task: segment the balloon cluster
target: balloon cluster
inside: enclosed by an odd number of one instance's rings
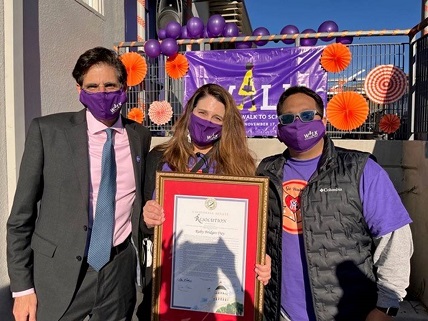
[[[201,19],[197,17],[193,17],[189,19],[185,26],[181,26],[177,21],[172,21],[167,24],[164,29],[159,29],[157,33],[160,42],[156,39],[151,39],[146,42],[144,46],[144,50],[148,57],[155,58],[162,54],[166,56],[174,56],[178,51],[177,39],[189,39],[210,38],[222,36],[225,37],[237,37],[239,34],[239,28],[234,22],[226,22],[222,15],[216,14],[209,17],[206,27]]]
[[[176,39],[192,39],[221,37],[241,37],[245,35],[239,33],[239,28],[235,23],[231,22],[226,23],[225,19],[220,14],[216,14],[209,17],[206,27],[201,19],[197,17],[193,17],[189,19],[186,25],[182,26],[176,21],[169,22],[164,29],[159,29],[157,34],[159,39],[151,39],[146,42],[144,46],[144,50],[148,57],[155,58],[162,54],[166,56],[173,56],[180,50]],[[320,24],[317,31],[311,28],[305,29],[301,32],[302,34],[311,33],[325,33],[338,32],[339,28],[335,21],[328,20]],[[283,27],[280,32],[281,35],[287,34],[290,35],[299,34],[299,29],[295,26],[290,24]],[[258,27],[252,32],[252,36],[270,36],[269,30],[264,27]],[[318,39],[314,38],[306,38],[302,37],[300,40],[300,46],[312,46],[316,45]],[[244,42],[235,42],[235,48],[240,49],[247,49],[252,47],[252,41],[246,41]],[[336,37],[336,43],[351,44],[353,41],[353,36]],[[253,43],[258,46],[264,46],[269,41],[265,40],[258,40]],[[296,39],[285,39],[281,41],[285,44],[293,44]],[[334,37],[321,37],[320,39],[325,42],[333,41]]]
[[[338,32],[339,28],[337,24],[333,21],[329,20],[325,21],[319,26],[317,32],[313,29],[309,28],[302,31],[301,34],[312,33],[325,33]],[[288,34],[290,35],[299,34],[299,29],[295,26],[290,24],[283,27],[280,32],[281,35]],[[317,42],[317,38],[300,38],[300,46],[314,46]],[[269,30],[264,27],[259,27],[254,30],[252,34],[254,36],[270,36]],[[336,42],[344,44],[351,44],[354,38],[350,36],[344,36],[342,37],[336,37]],[[292,44],[296,41],[293,39],[285,39],[281,41],[285,44]],[[255,41],[254,43],[258,46],[264,46],[268,41]],[[321,37],[320,39],[325,42],[328,42],[334,39],[333,37]]]

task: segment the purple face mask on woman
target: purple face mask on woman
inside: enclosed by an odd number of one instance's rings
[[[304,152],[309,150],[313,147],[324,137],[325,133],[325,126],[322,120],[315,120],[308,122],[303,122],[299,119],[296,119],[294,122],[288,125],[283,125],[279,124],[277,130],[277,136],[278,140],[282,142],[290,148],[297,152]]]
[[[191,140],[194,144],[198,146],[203,147],[210,145],[217,141],[221,137],[222,125],[215,124],[207,120],[201,118],[197,116],[192,113],[190,117],[190,122],[188,127]]]
[[[111,92],[103,92],[89,93],[82,89],[80,92],[80,101],[91,113],[97,120],[102,120],[111,121],[117,119],[121,111],[121,107],[125,104],[127,100],[127,96],[125,91],[123,89]]]

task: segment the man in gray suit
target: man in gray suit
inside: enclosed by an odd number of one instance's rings
[[[147,153],[150,147],[151,137],[147,128],[120,116],[121,108],[126,101],[126,69],[116,53],[106,48],[97,47],[87,51],[80,56],[73,71],[82,104],[87,108],[78,112],[62,113],[45,116],[33,120],[28,131],[15,198],[7,226],[7,259],[12,292],[15,299],[13,311],[16,320],[61,321],[90,319],[107,321],[130,320],[135,303],[136,259],[135,247],[139,249],[139,227],[142,210],[142,181]],[[100,209],[101,203],[107,203],[107,207]],[[105,175],[110,177],[110,183],[106,183]]]

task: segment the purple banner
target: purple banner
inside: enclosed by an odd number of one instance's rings
[[[326,101],[327,74],[322,68],[319,62],[323,47],[294,47],[290,48],[259,49],[237,50],[222,50],[187,52],[185,54],[189,62],[189,71],[185,78],[185,88],[184,103],[188,100],[198,87],[208,83],[216,83],[227,89],[234,98],[245,122],[248,137],[263,136],[261,137],[276,136],[276,128],[277,124],[276,107],[277,101],[284,90],[291,86],[298,85],[304,85],[314,90]]]

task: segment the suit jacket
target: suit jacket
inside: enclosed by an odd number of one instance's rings
[[[89,186],[90,182],[86,109],[77,112],[54,114],[39,118],[33,120],[28,131],[13,207],[7,225],[7,260],[12,292],[18,292],[34,287],[38,297],[38,319],[58,320],[71,302],[75,290],[85,251],[88,233]],[[143,201],[142,190],[146,156],[150,148],[151,136],[148,129],[123,117],[123,123],[128,135],[136,184],[136,196],[132,209],[132,236],[135,245],[140,244],[139,227]]]

